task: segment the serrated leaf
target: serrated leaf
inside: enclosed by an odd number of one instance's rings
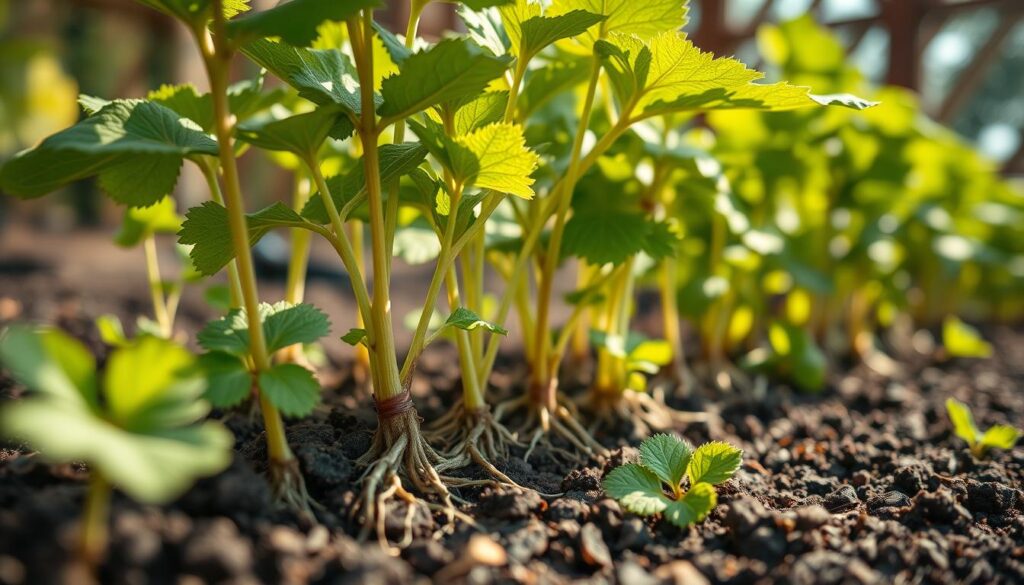
[[[829,94],[823,95],[809,94],[810,98],[821,105],[828,106],[840,106],[856,110],[865,110],[877,106],[881,102],[867,100],[851,94]]]
[[[977,443],[981,434],[974,421],[971,413],[967,405],[953,398],[948,398],[946,402],[947,413],[954,428],[956,435],[965,441],[972,447]]]
[[[502,123],[489,125],[463,136],[449,137],[438,126],[410,121],[410,126],[421,139],[432,155],[451,171],[455,179],[465,185],[513,195],[530,200],[534,194],[531,186],[535,181],[531,176],[539,161],[537,154],[527,149],[521,126]]]
[[[228,37],[237,43],[243,44],[252,40],[270,37],[278,37],[290,45],[303,47],[311,44],[318,36],[317,28],[324,22],[342,22],[355,15],[364,9],[380,6],[380,0],[289,0],[267,10],[249,13],[226,23],[225,29]]]
[[[351,328],[346,334],[341,337],[341,340],[350,345],[355,346],[364,342],[367,337],[367,330],[360,328]]]
[[[180,244],[193,246],[189,253],[196,270],[207,276],[214,275],[234,258],[235,254],[230,232],[230,225],[226,208],[215,202],[209,201],[188,211],[178,234]],[[250,246],[254,245],[273,228],[290,227],[309,228],[309,223],[287,206],[279,202],[269,207],[246,215]]]
[[[702,482],[715,485],[726,481],[731,478],[740,467],[742,460],[742,450],[720,441],[713,441],[704,444],[694,450],[687,469],[687,474],[692,486]]]
[[[942,334],[943,345],[948,355],[963,358],[987,358],[992,356],[992,346],[982,338],[977,330],[954,316],[949,316],[943,321]]]
[[[320,386],[311,372],[304,367],[294,364],[279,364],[259,375],[259,387],[264,396],[286,416],[297,417],[305,416],[312,412],[320,399]]]
[[[598,39],[600,30],[607,34],[613,33],[632,34],[644,38],[654,37],[656,34],[679,30],[687,24],[687,3],[679,0],[647,0],[640,2],[633,0],[555,0],[547,12],[550,15],[558,15],[580,10],[607,17],[605,21],[591,27],[586,33],[582,34],[580,40],[586,46],[591,46]]]
[[[678,489],[685,474],[691,457],[692,450],[689,444],[683,440],[669,434],[656,434],[644,440],[639,449],[642,465],[652,471],[662,481],[674,489]]]
[[[527,119],[542,106],[555,96],[579,86],[587,81],[591,73],[590,63],[585,59],[572,58],[568,57],[528,72],[519,102],[519,115],[521,119]]]
[[[264,149],[275,151],[287,151],[302,157],[314,155],[328,137],[347,138],[354,130],[354,125],[339,105],[327,105],[310,112],[295,115],[281,119],[272,119],[254,120],[237,126],[236,132],[239,139]]]
[[[212,96],[208,93],[199,94],[192,84],[165,85],[146,94],[148,100],[162,105],[193,121],[206,131],[212,133],[214,125],[214,114]],[[262,74],[253,79],[247,79],[231,85],[228,89],[228,100],[231,113],[238,122],[245,121],[255,114],[264,110],[280,100],[285,90],[281,87],[264,94]]]
[[[338,104],[357,117],[361,111],[358,77],[357,72],[347,56],[338,49],[317,50],[296,47],[263,39],[242,46],[242,52],[253,61],[298,91],[300,96],[318,105]]]
[[[499,122],[503,119],[505,109],[509,95],[507,91],[497,91],[495,92],[486,92],[462,106],[456,113],[454,117],[454,124],[456,135],[468,134],[487,125]]]
[[[535,16],[524,21],[520,24],[521,38],[520,55],[528,59],[556,41],[580,35],[605,20],[606,16],[582,10],[573,10],[566,13],[553,16]],[[517,43],[513,41],[514,48]]]
[[[979,443],[986,448],[1010,449],[1014,447],[1020,436],[1019,430],[1013,427],[1006,425],[997,424],[989,428],[982,436]]]
[[[238,357],[227,353],[214,351],[200,356],[198,363],[203,370],[208,382],[207,388],[204,396],[215,408],[227,408],[238,405],[252,393],[253,385],[253,378],[252,374]]]
[[[619,264],[643,250],[652,225],[643,213],[612,210],[597,210],[581,209],[575,213],[566,224],[562,244],[563,254],[579,257],[594,265]]]
[[[463,307],[458,307],[446,320],[445,325],[451,326],[468,331],[471,331],[480,328],[502,335],[507,335],[508,331],[499,325],[488,322],[472,311]]]
[[[414,53],[390,31],[379,23],[374,21],[373,26],[374,30],[381,41],[391,60],[396,65],[401,66],[405,61],[409,57]]]
[[[109,314],[105,314],[96,318],[95,323],[101,339],[105,344],[114,347],[119,347],[127,344],[128,340],[120,320],[116,315]]]
[[[314,306],[306,303],[292,305],[282,301],[274,304],[260,303],[259,310],[268,352],[272,353],[285,347],[298,343],[310,343],[319,339],[329,333],[330,324],[327,316]],[[209,351],[218,351],[237,356],[246,356],[249,352],[249,326],[244,307],[231,310],[224,318],[209,322],[197,335],[197,340],[202,347]]]
[[[652,515],[664,511],[672,501],[663,492],[661,480],[651,471],[637,464],[626,464],[615,468],[605,477],[602,483],[605,492],[611,497],[619,501],[622,506],[629,511],[639,515]]]
[[[679,527],[683,528],[701,521],[712,511],[717,504],[717,495],[712,485],[705,483],[698,483],[693,485],[682,499],[671,503],[664,512],[665,518]]]
[[[162,233],[176,233],[180,228],[182,219],[177,213],[174,199],[170,197],[165,197],[152,206],[144,208],[129,207],[125,211],[120,228],[114,237],[115,243],[122,247],[134,247],[147,237],[153,234]]]
[[[496,57],[466,38],[450,38],[442,41],[427,50],[416,52],[402,63],[399,74],[383,79],[381,90],[383,104],[377,111],[384,118],[401,119],[433,106],[441,104],[455,104],[482,93],[491,80],[502,76],[512,59],[505,57]]]
[[[98,175],[101,185],[115,201],[134,206],[149,206],[173,190],[183,159],[194,154],[218,155],[217,143],[193,122],[158,104],[142,100],[117,100],[108,104],[98,112],[75,125],[48,138],[35,148],[20,153],[0,168],[0,188],[11,194],[25,198],[41,196],[71,182]]]
[[[419,143],[408,142],[400,144],[385,144],[378,148],[378,166],[380,173],[380,180],[383,187],[387,188],[395,181],[415,170],[423,161],[427,154],[427,149]],[[365,166],[361,157],[348,173],[328,178],[326,182],[337,209],[341,209],[352,200],[365,194],[366,185],[364,172]],[[302,217],[317,223],[325,224],[330,222],[321,194],[317,191],[310,197],[301,213]]]

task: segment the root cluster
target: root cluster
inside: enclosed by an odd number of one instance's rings
[[[500,483],[520,487],[517,483],[495,467],[493,462],[507,459],[510,445],[519,445],[517,436],[495,419],[487,406],[473,410],[466,409],[464,402],[460,400],[453,408],[437,421],[428,435],[447,442],[452,446],[447,453],[448,461],[437,470],[441,471],[458,469],[476,463]],[[449,485],[456,484],[465,485],[465,481],[454,478],[444,478]]]
[[[646,435],[659,431],[677,430],[681,427],[690,424],[707,422],[711,416],[706,412],[686,412],[674,409],[665,403],[663,387],[655,387],[649,393],[626,390],[610,392],[591,391],[590,404],[596,415],[595,427],[603,425],[613,426],[620,422],[627,422],[633,425],[639,434]]]

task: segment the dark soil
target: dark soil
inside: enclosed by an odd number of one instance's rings
[[[461,508],[477,525],[415,511],[412,543],[393,558],[374,542],[357,543],[358,528],[348,514],[358,489],[355,459],[368,448],[375,421],[366,399],[357,399],[345,378],[325,390],[324,405],[310,419],[290,422],[289,435],[313,496],[323,507],[316,525],[274,506],[261,470],[265,448],[258,418],[242,412],[221,414],[237,438],[237,457],[227,472],[200,482],[177,502],[163,508],[143,506],[117,495],[112,509],[112,547],[99,575],[102,583],[406,583],[427,581],[549,583],[577,581],[630,583],[1024,583],[1024,451],[995,452],[988,461],[975,461],[952,432],[942,403],[953,395],[970,404],[980,425],[1004,422],[1024,427],[1024,330],[995,326],[985,332],[998,351],[993,360],[907,363],[900,379],[884,378],[861,366],[833,376],[828,391],[812,397],[771,385],[763,397],[697,395],[671,401],[678,407],[717,413],[716,422],[676,430],[695,444],[711,439],[730,441],[745,449],[744,465],[733,480],[719,488],[719,507],[699,526],[682,530],[662,521],[631,516],[602,494],[599,481],[610,468],[637,457],[629,426],[597,437],[614,449],[609,460],[569,465],[539,447],[526,463],[517,455],[499,465],[512,479],[538,492],[493,488],[460,490]],[[75,523],[84,500],[86,471],[79,466],[48,466],[13,444],[0,451],[0,584],[82,582],[84,576],[71,554]],[[442,347],[425,355],[413,390],[416,403],[427,421],[450,406],[458,392],[457,365],[452,349]],[[53,299],[27,316],[56,322],[103,352],[73,299]],[[513,393],[522,373],[510,357],[495,377],[494,398]],[[393,540],[402,538],[406,507],[395,504],[387,530]],[[0,375],[0,395],[16,398],[22,391]],[[478,478],[481,471],[470,467],[464,473]]]

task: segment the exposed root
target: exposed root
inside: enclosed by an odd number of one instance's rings
[[[674,360],[662,368],[656,379],[662,383],[666,383],[673,388],[672,394],[683,397],[691,395],[699,386],[699,382],[697,378],[688,366],[682,360],[676,359],[672,359]]]
[[[465,407],[461,399],[451,410],[438,420],[429,434],[443,441],[451,441],[452,447],[446,454],[449,458],[445,464],[438,467],[438,471],[458,469],[476,463],[500,483],[517,487],[521,487],[493,465],[493,461],[508,459],[509,445],[520,445],[517,436],[496,420],[487,406],[470,412]],[[473,480],[466,480],[459,478],[444,478],[446,483],[455,487],[479,484]]]
[[[383,417],[374,438],[372,446],[356,463],[367,468],[362,477],[362,492],[352,512],[357,515],[362,526],[360,539],[365,540],[373,529],[384,550],[393,551],[393,547],[388,543],[385,528],[387,502],[396,496],[406,502],[411,510],[418,505],[426,505],[402,487],[402,478],[406,479],[421,495],[432,496],[440,500],[440,506],[426,506],[430,509],[444,511],[450,523],[456,515],[450,493],[438,473],[437,468],[448,466],[448,461],[436,452],[428,445],[420,431],[419,422],[415,409],[411,408],[391,416]],[[411,516],[407,521],[406,535],[399,544],[411,538]]]
[[[528,395],[498,404],[493,417],[499,422],[504,415],[521,407],[527,407],[528,411],[520,432],[523,436],[529,432],[530,437],[523,461],[527,461],[537,445],[544,445],[552,455],[557,455],[568,461],[581,463],[591,456],[603,456],[608,452],[578,421],[576,409],[571,403],[556,399],[553,407],[546,406],[545,401],[531,400]],[[555,446],[550,440],[553,435],[564,439],[572,446],[571,450]]]
[[[269,478],[275,500],[287,507],[296,511],[307,519],[316,522],[312,507],[320,507],[318,503],[310,497],[306,488],[304,479],[296,459],[291,459],[283,462],[271,459],[268,470]]]
[[[707,423],[713,417],[709,413],[680,411],[670,407],[665,403],[663,389],[655,386],[649,393],[629,390],[608,392],[595,390],[590,393],[589,401],[596,414],[597,421],[594,428],[604,425],[613,426],[622,421],[632,423],[640,436],[646,436],[658,431],[679,431],[686,425],[696,423]]]

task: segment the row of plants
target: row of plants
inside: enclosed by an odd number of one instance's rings
[[[249,11],[245,0],[138,0],[179,20],[191,33],[206,69],[209,94],[187,85],[163,86],[143,99],[80,98],[85,118],[8,161],[0,170],[0,189],[18,197],[37,197],[89,177],[126,210],[118,244],[143,247],[154,312],[128,338],[116,318],[101,319],[104,340],[115,347],[101,377],[88,351],[55,330],[10,329],[2,338],[2,360],[38,396],[5,407],[5,428],[56,460],[86,460],[94,477],[84,535],[89,557],[102,550],[102,512],[112,484],[147,502],[172,499],[196,477],[224,469],[231,438],[217,422],[202,421],[209,409],[257,404],[266,429],[269,480],[282,503],[312,514],[300,468],[286,440],[284,418],[306,417],[318,406],[321,390],[306,348],[332,333],[328,316],[303,299],[311,238],[325,239],[348,274],[357,314],[332,316],[372,391],[379,424],[371,448],[357,463],[366,469],[355,512],[368,532],[381,534],[389,498],[418,496],[425,506],[452,514],[451,488],[513,481],[494,465],[520,444],[529,458],[537,444],[569,461],[606,452],[590,429],[622,419],[649,430],[673,429],[702,415],[669,409],[662,390],[687,391],[696,381],[746,389],[750,376],[730,363],[790,379],[805,389],[821,388],[829,359],[882,355],[876,336],[907,314],[921,327],[946,318],[946,348],[961,354],[984,353],[984,342],[951,315],[968,303],[1005,318],[1021,285],[1021,222],[988,220],[1022,210],[1020,199],[967,147],[925,121],[907,95],[880,91],[883,107],[845,92],[865,90],[843,62],[841,46],[805,19],[764,32],[768,58],[790,82],[759,83],[763,75],[736,61],[702,52],[683,35],[687,5],[678,0],[465,1],[457,8],[468,32],[430,43],[416,33],[427,0],[412,0],[405,35],[395,35],[374,20],[375,0],[292,0],[262,12]],[[740,464],[740,451],[718,442],[695,449],[665,436],[642,448],[643,465],[609,474],[607,493],[625,499],[639,490],[637,510],[665,513],[684,525],[700,520],[715,504],[713,484],[727,480]],[[457,347],[462,396],[441,419],[422,422],[408,392],[422,351],[441,338]],[[391,279],[395,259],[434,266],[407,350],[396,348]],[[224,272],[228,286],[207,288],[207,299],[225,313],[195,334],[200,356],[181,348],[173,321],[182,288]],[[237,162],[242,155],[265,156],[295,176],[289,200],[250,212]],[[288,230],[291,252],[285,297],[270,304],[259,295],[251,248],[272,230]],[[529,375],[519,394],[496,403],[487,386],[514,307]],[[639,287],[656,289],[664,316],[664,339],[648,339],[630,328]],[[173,193],[184,163],[195,164],[207,181],[209,200],[179,216]],[[177,232],[184,268],[172,278],[159,266],[156,233]],[[686,360],[680,321],[684,315],[697,331],[704,359]],[[255,77],[233,82],[229,74],[242,56],[260,70]],[[475,463],[492,478],[467,481],[450,473]],[[586,381],[582,398],[566,396],[559,380]],[[569,269],[577,289],[563,296],[555,286]],[[500,290],[486,290],[488,270],[502,278]],[[569,308],[565,323],[552,321],[558,302]],[[942,275],[958,275],[953,298]],[[827,345],[837,335],[850,344]]]

